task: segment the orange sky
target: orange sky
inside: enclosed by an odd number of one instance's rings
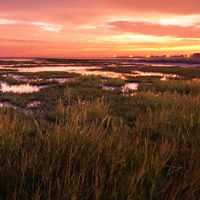
[[[126,55],[142,55],[151,54],[155,55],[170,54],[184,54],[200,52],[200,5],[199,0],[192,0],[188,1],[182,0],[122,0],[45,0],[16,0],[2,0],[0,3],[0,57],[7,56],[32,56],[65,57],[110,56],[114,54],[121,56]]]

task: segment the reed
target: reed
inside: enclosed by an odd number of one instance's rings
[[[77,84],[68,83],[49,89],[47,93],[55,92],[56,103],[48,106],[49,110],[44,118],[35,118],[13,110],[4,108],[0,110],[0,199],[13,200],[22,199],[26,200],[31,199],[74,199],[106,199],[169,200],[195,200],[199,199],[200,177],[200,153],[199,149],[200,141],[199,129],[200,125],[200,96],[198,83],[188,82],[156,82],[152,84],[152,88],[142,84],[137,94],[133,96],[123,96],[113,92],[103,92],[97,87],[100,79],[90,78],[77,81],[84,83],[82,87]]]

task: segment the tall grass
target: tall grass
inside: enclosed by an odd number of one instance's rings
[[[170,81],[156,81],[151,84],[140,84],[138,89],[140,90],[138,91],[147,91],[164,92],[169,92],[173,93],[176,92],[182,94],[190,94],[195,95],[200,94],[200,83],[197,81],[186,81],[172,80]]]
[[[143,90],[133,97],[107,96],[88,100],[84,99],[73,100],[74,89],[66,87],[63,100],[59,99],[56,107],[49,112],[46,119],[37,120],[19,113],[15,113],[11,110],[1,109],[0,116],[0,199],[69,199],[105,199],[168,200],[194,200],[199,199],[200,177],[200,153],[199,149],[200,141],[199,131],[200,123],[200,95],[196,93],[176,93],[166,90],[162,92]],[[68,100],[66,105],[65,98]]]
[[[122,79],[118,78],[109,78],[105,83],[106,86],[120,87],[124,85],[125,83],[126,82]]]

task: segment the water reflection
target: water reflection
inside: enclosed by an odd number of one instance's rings
[[[0,90],[3,92],[7,92],[22,93],[28,93],[37,92],[42,88],[44,87],[42,86],[33,86],[28,84],[16,85],[9,85],[6,83],[1,83],[1,88]]]
[[[175,74],[165,74],[157,72],[146,72],[138,71],[134,71],[135,75],[134,73],[134,76],[159,76],[164,77],[162,76],[170,77],[174,77],[174,78],[179,76]]]
[[[132,71],[135,73],[128,76],[135,76],[133,77],[142,76],[156,76],[160,77],[161,82],[162,81],[165,81],[170,78],[180,78],[180,76],[175,74],[167,74],[156,72],[148,72],[136,71]]]
[[[56,81],[60,83],[64,83],[67,82],[72,81],[76,78],[51,78],[47,80],[52,81]]]
[[[9,108],[18,109],[18,107],[14,106],[9,103],[5,102],[0,102],[0,108],[6,107]]]
[[[122,90],[125,92],[129,90],[137,91],[136,90],[138,89],[138,85],[140,84],[137,83],[129,83],[125,84],[123,87],[122,85]]]
[[[107,86],[103,85],[102,84],[102,89],[105,90],[109,91],[113,91],[117,89],[120,89],[120,87]]]
[[[132,73],[120,73],[112,71],[102,71],[103,67],[99,66],[74,66],[72,63],[72,66],[71,66],[67,64],[60,64],[60,66],[55,65],[53,66],[52,67],[52,63],[47,65],[38,67],[18,67],[14,68],[14,69],[18,70],[18,72],[26,72],[30,73],[45,72],[62,72],[77,73],[83,75],[99,75],[103,77],[114,78],[120,78],[125,80],[126,78],[124,77],[129,76],[135,76],[133,77],[140,76],[160,76],[161,78],[165,77],[165,79],[167,78],[178,77],[177,75],[173,74],[165,74],[157,72],[150,72],[134,71],[134,67]],[[107,66],[111,66],[114,68],[118,66],[115,64],[111,64]],[[0,68],[5,69],[13,69],[13,68],[9,67],[0,67]],[[20,77],[16,77],[16,79],[20,79],[22,80],[24,78]],[[122,65],[123,65],[123,63],[119,63]],[[131,63],[133,67],[133,63]],[[146,66],[148,65],[143,65]]]
[[[29,79],[28,79],[24,76],[23,75],[9,74],[5,74],[1,76],[6,77],[11,77],[17,80],[18,81],[29,81]]]
[[[128,92],[129,90],[134,91],[136,91],[138,88],[139,83],[134,83],[136,82],[132,83],[126,83],[124,86],[120,87],[107,86],[103,85],[102,88],[104,90],[113,91],[119,89],[123,92]]]
[[[28,104],[27,105],[28,108],[31,108],[36,107],[40,104],[42,103],[39,101],[34,101]]]
[[[42,66],[40,67],[31,67],[27,68],[21,67],[23,68],[17,68],[19,72],[42,72],[47,71],[52,72],[57,71],[57,72],[61,71],[62,73],[62,71],[67,72],[75,72],[80,73],[88,70],[89,69],[101,69],[101,67],[95,66],[94,67],[88,66],[83,66],[85,67],[79,66],[58,66],[60,67],[56,66]]]
[[[102,67],[95,66],[93,67],[89,66],[85,67],[80,67],[75,66],[67,67],[50,67],[44,66],[46,67],[40,67],[22,68],[17,68],[19,72],[35,72],[52,71],[50,72],[56,71],[60,71],[72,73],[77,73],[83,75],[99,75],[103,77],[114,78],[120,78],[125,80],[126,79],[125,76],[135,76],[133,77],[140,76],[159,76],[163,78],[163,77],[170,78],[178,77],[178,75],[172,74],[165,74],[157,72],[150,72],[134,71],[134,69],[132,74],[121,73],[109,71],[98,71],[98,69],[102,69]]]

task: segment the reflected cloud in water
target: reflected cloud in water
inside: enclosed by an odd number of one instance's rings
[[[28,93],[37,92],[42,88],[45,86],[39,86],[41,87],[36,86],[32,86],[28,84],[16,85],[9,85],[6,83],[1,83],[1,87],[0,89],[2,92],[6,92],[21,93]]]

